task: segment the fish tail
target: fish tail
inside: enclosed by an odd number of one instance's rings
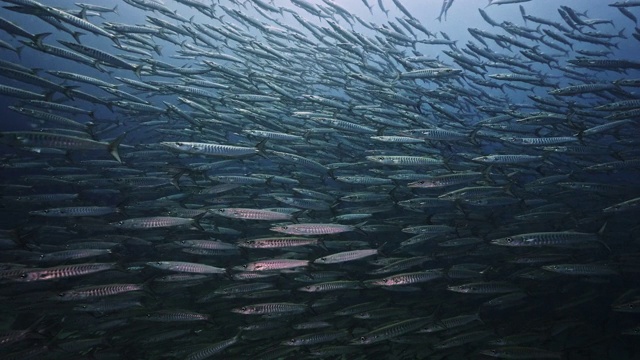
[[[49,91],[44,94],[45,100],[46,101],[52,101],[53,97],[53,95],[57,92],[54,90],[50,90],[52,91]]]
[[[78,44],[81,44],[80,37],[80,36],[84,35],[84,33],[78,32],[74,32],[71,34],[74,39],[75,39]]]
[[[172,176],[170,182],[178,191],[182,191],[181,190],[179,186],[179,180],[186,171],[186,170],[182,169],[184,170],[179,171],[176,175]]]
[[[47,33],[41,33],[34,35],[33,39],[32,39],[35,44],[35,46],[38,48],[42,48],[43,46],[43,42],[42,44],[43,39],[47,37],[53,33],[45,32]]]
[[[74,90],[79,87],[75,86],[64,86],[63,94],[68,98],[71,100],[74,100],[73,94],[73,90]]]
[[[205,212],[204,212],[192,218],[192,225],[201,231],[205,231],[203,227],[201,226],[200,221],[200,220],[209,213]]]
[[[268,138],[265,138],[265,139],[261,141],[255,146],[258,152],[258,155],[266,159],[268,159],[268,157],[266,155],[265,148],[266,150],[266,143],[268,140]]]
[[[526,14],[526,13],[523,5],[520,5],[519,7],[521,15],[526,26],[527,23]]]
[[[122,161],[119,154],[119,146],[122,141],[126,135],[127,133],[125,132],[119,136],[114,140],[108,144],[108,150],[111,155],[119,162],[122,163]]]
[[[138,78],[141,78],[141,72],[143,69],[143,64],[141,64],[134,67],[134,72]]]

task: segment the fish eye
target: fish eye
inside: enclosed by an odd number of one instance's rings
[[[186,242],[187,241],[183,240],[179,242],[182,244],[186,244]]]
[[[60,297],[64,297],[65,295],[65,293],[59,293],[58,296]]]
[[[179,142],[174,143],[178,146],[183,146],[183,143]]]
[[[28,274],[27,273],[24,273],[20,274],[20,277],[23,278],[23,279],[28,277]]]
[[[242,307],[241,310],[241,311],[245,311],[248,309],[246,307]]]
[[[124,223],[124,221],[118,221],[118,225],[123,225]]]
[[[509,237],[507,238],[506,239],[507,242],[512,242],[513,240],[513,238]]]
[[[322,261],[326,261],[327,258],[326,257],[322,257],[321,259]]]
[[[47,210],[43,210],[44,213],[48,213],[49,212],[48,208]]]
[[[362,337],[359,339],[363,342],[366,341],[366,337],[362,336],[364,337]]]

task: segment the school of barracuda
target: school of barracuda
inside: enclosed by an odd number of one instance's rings
[[[639,1],[589,2],[572,7],[558,1],[541,13],[536,0],[495,0],[483,3],[444,0],[441,6],[428,3],[418,15],[401,0],[362,0],[363,16],[356,16],[337,1],[266,0],[125,0],[114,8],[97,2],[56,7],[43,0],[3,0],[0,12],[0,93],[4,106],[0,142],[2,149],[2,190],[0,359],[638,359],[640,327],[640,181],[640,131],[640,59],[618,55],[640,47]],[[446,22],[457,21],[456,10],[471,5],[483,28],[467,28],[471,40],[464,43],[437,29]],[[124,13],[144,13],[145,23],[121,23]],[[495,11],[509,7],[520,10],[517,18],[500,18]],[[617,21],[597,17],[602,9],[620,12]],[[39,68],[25,66],[24,59],[38,59]],[[20,122],[20,129],[8,128],[8,117]],[[60,63],[71,64],[74,71],[59,70]]]

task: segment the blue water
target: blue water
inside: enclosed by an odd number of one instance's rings
[[[317,48],[278,38],[292,47],[312,48],[313,57],[298,52],[283,55],[302,57],[285,60],[256,59],[231,39],[210,50],[251,59],[244,64],[209,59],[246,75],[248,66],[254,72],[245,80],[281,74],[299,83],[272,80],[298,97],[269,103],[224,103],[234,93],[275,94],[262,85],[246,88],[212,71],[204,77],[233,86],[228,90],[204,89],[222,98],[209,101],[172,92],[139,91],[123,84],[118,87],[164,109],[168,103],[203,120],[227,113],[239,119],[195,126],[174,114],[150,115],[127,112],[54,93],[50,100],[94,111],[95,118],[58,113],[81,123],[94,122],[93,139],[107,142],[126,132],[120,151],[124,164],[103,166],[87,165],[82,161],[113,160],[105,150],[74,150],[51,155],[28,151],[29,144],[1,144],[2,204],[0,262],[3,270],[24,268],[26,272],[78,263],[117,263],[117,271],[52,281],[24,282],[22,276],[2,272],[0,298],[5,317],[0,330],[31,330],[25,338],[0,347],[0,357],[49,359],[70,358],[123,359],[185,359],[197,348],[232,339],[241,326],[284,322],[268,330],[245,330],[219,358],[257,359],[267,351],[284,349],[283,340],[328,329],[299,331],[291,326],[310,320],[327,321],[331,329],[346,330],[342,339],[311,345],[276,358],[343,358],[308,354],[327,345],[350,345],[343,359],[489,359],[490,340],[513,335],[532,335],[531,341],[512,345],[535,348],[521,358],[604,359],[639,359],[637,310],[622,312],[617,305],[638,303],[638,242],[640,213],[637,208],[610,214],[603,209],[640,197],[638,178],[638,115],[618,129],[566,143],[594,150],[586,154],[553,154],[536,147],[509,144],[506,139],[483,135],[478,122],[502,113],[513,116],[509,122],[547,110],[531,100],[530,95],[549,97],[550,87],[493,80],[487,75],[521,71],[518,67],[486,67],[484,79],[505,85],[502,90],[475,85],[461,77],[442,81],[398,81],[409,89],[396,92],[421,100],[417,107],[382,102],[375,87],[350,79],[347,90],[341,83],[354,69],[390,85],[398,73],[409,70],[390,59],[394,71],[370,71],[361,64],[342,64],[333,37],[322,44],[287,11],[269,16],[304,33]],[[138,231],[116,228],[117,221],[140,217],[166,216],[168,212],[236,207],[258,209],[286,207],[272,196],[302,197],[292,187],[318,191],[337,198],[362,191],[389,197],[359,204],[337,199],[327,210],[299,210],[291,221],[303,223],[335,223],[334,216],[370,212],[372,216],[345,234],[320,236],[323,246],[265,250],[244,249],[228,254],[193,255],[175,242],[187,239],[219,239],[233,245],[252,237],[279,236],[269,228],[281,222],[230,219],[214,216],[202,218],[203,231],[189,226]],[[623,71],[572,67],[568,61],[580,56],[575,50],[612,52],[599,58],[640,62],[639,40],[633,36],[635,24],[607,1],[535,0],[518,4],[490,6],[484,9],[495,22],[508,21],[535,31],[539,24],[522,20],[520,5],[531,15],[566,25],[557,11],[561,5],[571,7],[584,18],[612,20],[583,30],[626,35],[612,38],[612,48],[576,41],[566,54],[538,43],[540,51],[557,59],[549,65],[526,60],[516,45],[506,50],[487,38],[490,49],[505,56],[515,56],[557,87],[640,78],[638,63]],[[324,255],[357,249],[381,249],[375,257],[333,266],[309,266],[262,280],[285,293],[239,298],[208,297],[214,290],[240,283],[237,268],[253,260],[288,257],[312,261]],[[511,36],[507,31],[484,22],[478,10],[486,1],[455,0],[442,22],[437,20],[442,0],[404,1],[405,8],[440,40],[447,35],[465,55],[469,43],[479,44],[468,28]],[[606,124],[614,111],[594,113],[596,106],[639,98],[638,87],[625,86],[611,91],[555,98],[572,105],[556,109],[567,121],[530,132],[495,131],[510,137],[570,137],[592,126]],[[116,84],[118,76],[140,81],[179,82],[179,78],[144,75],[139,79],[132,71],[105,66],[106,72],[24,47],[20,55],[0,48],[0,58],[33,69],[45,79],[112,101],[116,98],[93,85],[62,81],[45,70],[69,71]],[[167,151],[159,142],[202,142],[253,147],[261,141],[241,133],[245,129],[261,129],[305,136],[304,141],[291,143],[269,140],[260,156],[236,159],[213,170],[193,170],[194,164],[209,165],[226,159]],[[439,127],[464,134],[464,141],[427,141],[416,148],[372,140],[373,135],[400,135],[400,129],[368,121],[356,107],[370,105],[411,113],[421,121],[390,115],[389,120],[405,121],[409,128]],[[435,281],[393,291],[368,285],[378,265],[367,261],[428,256],[434,260],[401,272],[441,269],[448,274]],[[354,345],[363,335],[394,322],[433,315],[432,326],[450,317],[478,314],[482,322],[432,335],[412,332],[370,345]],[[222,5],[277,27],[247,2],[217,1],[215,20],[172,0],[163,4],[194,24],[232,25],[266,45],[269,41],[255,26],[245,25],[225,14]],[[482,173],[475,181],[437,189],[409,188],[410,179],[380,186],[349,185],[335,176],[355,175],[388,179],[403,174],[431,177],[467,171]],[[507,205],[475,206],[460,199],[442,207],[409,209],[398,204],[403,201],[437,196],[468,186],[495,186],[497,194],[481,195],[479,199],[515,200]],[[493,240],[523,233],[577,231],[598,240],[573,246],[510,248],[489,243]],[[166,285],[163,276],[184,273],[162,272],[147,264],[159,261],[186,261],[225,268],[228,273]],[[140,283],[145,292],[76,302],[58,301],[56,293],[113,283]],[[119,10],[87,19],[97,25],[109,22],[143,25],[149,15],[177,24],[177,20],[118,1],[104,0],[98,4]],[[480,281],[494,281],[516,286],[525,298],[494,307],[485,303],[503,294],[476,295],[453,292],[450,287]],[[297,290],[305,284],[294,277],[342,270],[341,280],[358,280],[363,289],[311,294]],[[361,0],[334,1],[362,21],[381,26],[405,17],[392,1],[382,0],[389,14],[382,13],[377,0],[366,0],[374,7],[371,14]],[[551,263],[603,266],[613,274],[567,275],[541,269],[542,264],[513,264],[514,259],[548,254],[562,256]],[[262,302],[290,302],[310,306],[303,315],[266,318],[239,315],[230,309]],[[0,132],[39,131],[45,126],[8,108],[25,104],[18,99],[0,95]],[[35,16],[2,9],[0,15],[34,34],[51,33],[44,43],[63,47],[56,40],[75,42],[69,34],[57,30]],[[209,195],[204,192],[220,183],[208,177],[220,175],[249,176],[258,174],[287,177],[298,185],[267,182]],[[107,255],[43,263],[41,258],[92,240],[118,242]],[[321,111],[376,130],[370,133],[337,129],[318,134],[311,131],[328,126],[292,116],[294,111]],[[333,315],[337,309],[373,301],[401,315],[369,321]],[[113,206],[114,214],[91,217],[38,217],[29,212],[66,206]],[[443,161],[437,166],[386,166],[365,159],[372,154],[430,156]],[[180,46],[154,37],[162,52],[151,57],[177,67],[203,68],[202,58],[179,57]],[[459,69],[444,52],[450,46],[419,43],[414,46],[395,45],[402,58],[423,55]],[[446,225],[455,230],[413,247],[401,244],[412,236],[402,229],[424,225]],[[540,155],[538,163],[489,166],[471,159],[489,154]],[[207,322],[146,321],[146,316],[177,310],[211,315]],[[142,303],[119,311],[87,314],[73,307],[81,303],[115,304],[132,298]],[[555,183],[530,189],[528,182],[555,175],[566,175],[569,182],[601,185],[603,189],[561,187]],[[82,30],[81,43],[114,54],[123,54],[110,39]],[[474,331],[487,331],[487,338],[443,350],[437,348],[441,341]],[[332,32],[328,23],[285,0],[273,0],[274,6],[288,8],[310,23]],[[79,193],[79,199],[64,202],[28,201],[19,197],[51,193]],[[270,150],[295,154],[335,169],[324,170],[286,161]],[[343,28],[371,38],[384,36],[354,21],[353,27],[335,13],[334,20]],[[316,95],[349,103],[348,110],[307,101],[301,95]],[[43,94],[41,87],[0,76],[0,84]],[[204,115],[177,100],[179,96],[203,102],[212,112]],[[308,69],[299,77],[256,65],[264,64]],[[439,242],[477,236],[478,243],[448,249]],[[163,178],[166,182],[157,186],[130,186],[121,181]],[[590,171],[589,166],[623,160],[628,162],[611,171]],[[543,220],[521,220],[517,217],[548,205]],[[456,279],[449,273],[458,267],[478,273],[472,279]],[[425,90],[444,90],[454,101],[425,96]],[[454,93],[448,86],[487,93],[476,97]],[[0,39],[18,48],[21,39],[0,31]],[[367,50],[369,65],[379,67],[383,57]],[[584,81],[568,78],[562,68],[585,74]],[[174,330],[186,331],[167,341],[152,341]],[[363,230],[378,224],[393,227],[387,233]],[[45,5],[70,9],[72,1],[51,1]],[[456,122],[430,107],[438,104],[456,117]],[[136,158],[136,153],[152,149],[166,150]],[[269,111],[278,116],[266,118],[250,112]],[[139,123],[159,120],[168,124],[145,126]],[[174,35],[177,40],[194,43],[192,38]],[[518,36],[517,40],[533,46],[533,41]],[[41,351],[35,355],[17,355],[29,350]],[[98,346],[83,341],[105,339]],[[482,77],[464,69],[463,76]],[[640,6],[628,10],[640,17]],[[420,41],[427,36],[413,28]],[[327,8],[324,1],[307,1]],[[61,344],[80,349],[67,351]],[[86,182],[77,176],[94,176]]]

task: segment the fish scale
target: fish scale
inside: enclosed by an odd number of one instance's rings
[[[398,274],[381,279],[368,281],[371,285],[380,286],[400,286],[426,282],[434,280],[443,277],[442,269],[434,269],[425,271],[409,273]]]
[[[85,264],[63,265],[55,267],[38,269],[22,269],[19,274],[20,278],[15,278],[19,281],[38,281],[51,280],[74,277],[87,275],[99,272],[116,269],[116,263],[95,263],[93,264]]]
[[[142,285],[138,284],[111,284],[107,285],[102,285],[79,288],[63,292],[57,295],[57,299],[63,301],[69,301],[82,300],[117,295],[130,292],[138,291],[142,291],[143,289]]]

